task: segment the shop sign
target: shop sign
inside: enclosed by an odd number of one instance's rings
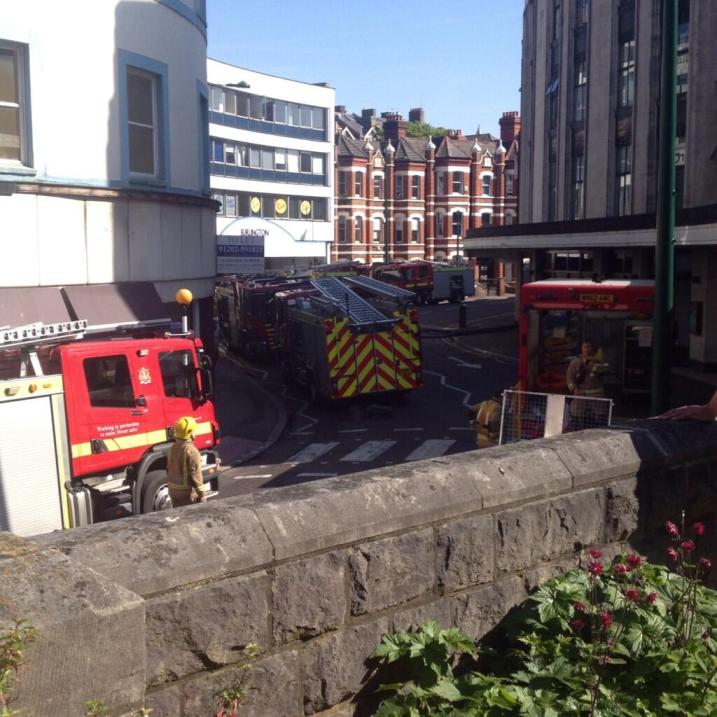
[[[268,233],[267,229],[246,227],[246,228],[236,229],[233,235],[217,235],[217,274],[246,274],[263,273],[265,269],[265,238]]]

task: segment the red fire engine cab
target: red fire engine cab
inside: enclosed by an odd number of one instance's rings
[[[589,341],[596,350],[601,349],[606,363],[605,382],[608,393],[644,393],[649,392],[654,282],[645,280],[606,280],[598,282],[589,280],[568,279],[539,281],[522,285],[520,292],[520,312],[519,379],[522,390],[565,394],[567,365],[579,353],[581,341]]]
[[[194,442],[202,454],[203,472],[211,494],[216,494],[219,460],[214,450],[219,434],[213,405],[211,370],[200,341],[190,335],[126,337],[121,335],[86,338],[86,321],[72,321],[54,325],[36,324],[0,331],[0,529],[27,536],[172,507],[167,488],[166,456],[173,439],[173,425],[180,416],[193,416],[199,425]]]
[[[446,300],[455,303],[475,294],[474,266],[467,264],[451,264],[418,260],[401,262],[375,266],[372,271],[372,278],[415,292],[418,304],[435,303]]]

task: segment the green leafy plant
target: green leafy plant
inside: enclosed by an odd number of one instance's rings
[[[238,677],[231,685],[216,693],[215,696],[218,700],[220,709],[216,712],[215,717],[237,717],[237,711],[240,705],[245,699],[249,691],[251,682],[251,676],[254,666],[255,661],[260,652],[259,647],[254,643],[248,643],[244,649],[245,660],[238,665],[239,673]]]
[[[0,633],[0,717],[9,717],[20,713],[10,708],[11,696],[11,690],[14,688],[18,670],[23,663],[23,659],[26,648],[36,637],[37,633],[36,629],[29,625],[23,620],[17,620],[12,627]]]
[[[648,564],[637,554],[620,555],[607,564],[598,548],[587,551],[581,567],[543,585],[526,603],[503,621],[501,649],[478,645],[456,630],[441,630],[432,622],[418,630],[385,637],[373,655],[394,671],[398,664],[400,679],[380,687],[391,694],[380,705],[378,717],[416,717],[429,714],[444,717],[510,715],[530,717],[561,717],[565,715],[589,715],[593,717],[650,717],[660,715],[680,715],[697,717],[717,714],[717,593],[701,585],[711,568],[710,560],[696,558],[696,542],[704,533],[704,525],[696,522],[688,533],[671,523],[665,524],[671,543],[667,553],[676,570]]]

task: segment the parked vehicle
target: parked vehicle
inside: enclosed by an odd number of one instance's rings
[[[372,269],[372,276],[381,281],[415,292],[419,304],[436,303],[446,300],[455,303],[475,294],[474,270],[470,264],[449,264],[425,261],[408,261],[377,265]]]
[[[201,341],[189,335],[115,334],[108,332],[89,339],[86,320],[49,325],[38,324],[0,330],[0,529],[29,535],[172,507],[167,489],[166,456],[173,439],[173,425],[180,416],[192,416],[198,425],[194,440],[202,455],[203,471],[210,495],[216,494],[219,460],[214,450],[220,437],[212,399],[212,381],[209,358],[203,352]]]

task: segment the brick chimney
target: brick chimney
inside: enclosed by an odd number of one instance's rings
[[[385,118],[383,126],[385,140],[391,140],[395,146],[397,145],[400,139],[406,136],[407,123],[399,113],[384,113]]]
[[[503,113],[499,121],[500,127],[500,137],[502,145],[507,149],[515,138],[520,133],[521,125],[521,119],[518,111],[510,111]]]
[[[346,106],[342,105],[336,105],[335,107],[335,111],[336,113],[345,114],[346,112]]]
[[[409,110],[409,122],[414,122],[425,123],[425,112],[423,108],[413,108]]]
[[[364,132],[366,132],[372,127],[376,124],[376,110],[372,108],[361,109],[361,124]]]

